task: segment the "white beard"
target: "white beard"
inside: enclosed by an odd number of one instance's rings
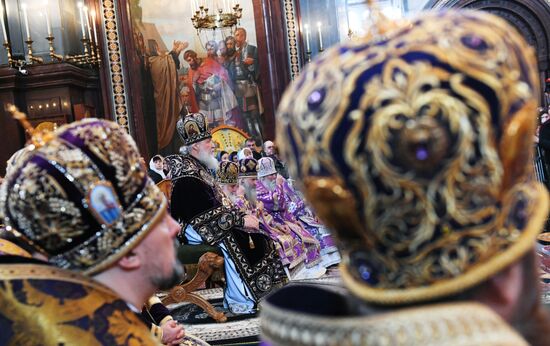
[[[216,158],[208,151],[200,151],[197,156],[196,158],[210,169],[215,171],[218,167],[218,162]]]
[[[235,204],[236,203],[238,199],[236,194],[230,194],[226,193],[226,195],[233,204]]]

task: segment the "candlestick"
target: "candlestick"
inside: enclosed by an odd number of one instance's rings
[[[27,38],[29,41],[31,40],[29,23],[28,24],[27,6],[24,2],[21,6],[21,7],[23,14],[25,26],[26,30]]]
[[[322,26],[321,22],[317,22],[318,33],[319,37],[319,51],[323,51],[324,50],[323,45],[322,31],[321,26]]]
[[[7,41],[6,40],[3,44],[4,48],[6,49],[8,61],[8,66],[13,67],[13,62],[12,58],[11,51],[10,43]]]
[[[47,30],[48,36],[52,36],[52,31],[50,19],[50,11],[48,1],[45,2],[46,11],[45,16],[46,16],[46,20]]]
[[[43,63],[43,58],[41,57],[35,57],[33,54],[32,48],[32,44],[34,41],[29,37],[25,42],[27,45],[28,52],[27,53],[27,64],[39,63]]]
[[[86,39],[85,26],[84,27],[83,10],[83,3],[81,2],[80,1],[77,5],[77,6],[79,10],[80,21],[81,25],[82,37],[84,39]]]
[[[88,45],[90,42],[90,40],[83,38],[81,41],[83,45],[84,49],[83,60],[84,63],[89,63],[90,53],[89,55]]]
[[[63,60],[63,56],[55,53],[53,42],[54,41],[54,37],[50,34],[46,39],[48,40],[49,44],[49,50],[52,61],[62,62]]]
[[[309,25],[307,24],[304,25],[306,37],[306,52],[311,52],[310,39],[310,34]]]
[[[7,31],[4,20],[4,9],[1,3],[0,4],[0,23],[2,27],[4,42],[8,43]]]

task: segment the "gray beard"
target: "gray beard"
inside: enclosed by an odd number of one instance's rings
[[[249,203],[255,204],[257,201],[257,192],[255,187],[253,187],[245,186],[245,196]]]

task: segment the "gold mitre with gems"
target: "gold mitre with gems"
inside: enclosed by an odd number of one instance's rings
[[[208,125],[208,119],[204,114],[200,113],[191,113],[179,119],[176,124],[176,128],[179,135],[185,146],[186,145],[190,145],[204,140],[212,137],[211,132]]]
[[[114,263],[142,240],[163,216],[167,209],[167,203],[163,194],[148,176],[146,169],[140,162],[140,156],[134,141],[124,129],[112,122],[99,119],[87,119],[59,127],[55,132],[33,134],[33,143],[17,161],[7,175],[0,189],[0,213],[4,218],[7,231],[11,231],[48,258],[49,262],[61,268],[73,270],[88,274],[98,273]]]
[[[218,168],[216,171],[216,181],[221,184],[238,184],[239,166],[237,163],[230,161],[222,161],[218,163]]]
[[[348,42],[328,50],[307,66],[285,93],[278,110],[277,135],[290,170],[320,218],[333,230],[343,256],[342,277],[351,291],[366,301],[378,304],[404,304],[436,299],[458,293],[476,285],[516,261],[532,248],[548,212],[548,197],[544,186],[527,178],[532,166],[532,140],[535,128],[539,82],[534,52],[517,31],[503,20],[488,13],[468,11],[423,13],[406,25],[369,39]]]
[[[253,158],[246,158],[239,161],[239,165],[240,169],[238,176],[240,178],[256,178],[258,175],[258,162]]]

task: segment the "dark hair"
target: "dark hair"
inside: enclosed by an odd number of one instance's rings
[[[191,50],[186,50],[188,51],[185,51],[183,56],[185,60],[186,59],[189,57],[189,56],[193,58],[197,58],[197,53],[195,51]]]
[[[229,156],[229,161],[234,161],[234,158],[237,157],[238,154],[239,153],[234,151],[230,153]]]
[[[162,157],[158,155],[155,155],[153,158],[153,162],[155,162],[162,161]]]
[[[227,152],[222,150],[222,151],[219,152],[217,157],[218,161],[221,161],[222,156],[226,154],[227,154]]]

